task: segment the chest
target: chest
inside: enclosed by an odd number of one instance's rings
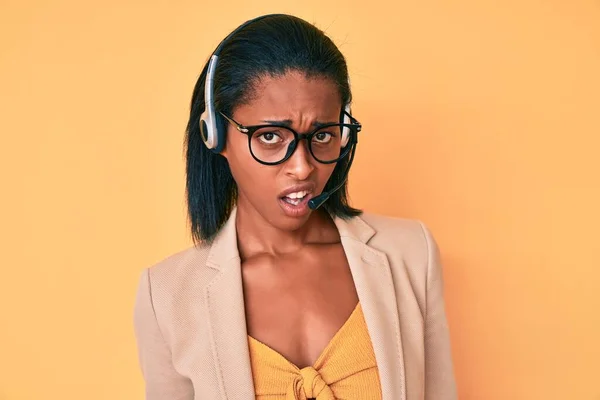
[[[343,248],[339,245],[313,249],[304,253],[275,258],[271,257],[261,257],[242,263],[242,271],[245,309],[248,334],[278,352],[289,361],[301,368],[313,364],[351,314],[358,301],[355,286]]]

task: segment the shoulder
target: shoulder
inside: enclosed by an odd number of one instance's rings
[[[201,244],[201,245],[188,247],[170,255],[144,268],[139,280],[135,310],[137,325],[142,329],[157,323],[161,328],[161,333],[167,341],[173,340],[173,331],[180,320],[185,320],[181,313],[186,311],[185,303],[202,295],[202,287],[207,285],[218,271],[207,266],[207,260],[211,245]]]
[[[159,260],[153,264],[147,266],[148,272],[152,279],[163,281],[180,279],[186,276],[192,271],[196,270],[200,266],[204,266],[209,255],[210,245],[205,244],[201,244],[197,246],[191,246],[178,251]]]
[[[207,260],[211,245],[205,244],[200,245],[188,247],[170,255],[146,267],[142,272],[143,280],[151,293],[152,300],[156,305],[160,304],[167,307],[176,307],[178,299],[182,299],[187,295],[191,295],[194,291],[208,283],[216,273],[214,269],[207,267]]]

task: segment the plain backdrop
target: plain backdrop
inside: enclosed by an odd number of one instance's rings
[[[264,13],[281,12],[296,14],[325,30],[341,48],[349,63],[355,100],[352,111],[364,126],[349,186],[353,204],[367,211],[423,220],[434,231],[443,255],[447,305],[460,400],[600,399],[600,352],[600,211],[600,4],[597,0],[409,1],[149,1],[0,0],[0,244],[0,400],[127,400],[144,398],[132,326],[133,303],[140,270],[191,244],[185,215],[183,138],[193,86],[208,56],[221,39],[243,21]]]

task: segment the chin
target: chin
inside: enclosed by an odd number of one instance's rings
[[[281,230],[286,231],[295,231],[303,227],[307,222],[310,218],[312,211],[301,217],[290,217],[284,214],[278,216],[277,221],[275,227]]]

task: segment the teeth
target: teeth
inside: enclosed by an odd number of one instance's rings
[[[300,199],[292,199],[285,197],[287,198],[284,198],[287,203],[294,205],[298,205],[301,201]]]
[[[295,205],[295,206],[300,204],[305,196],[310,192],[306,190],[302,191],[291,193],[287,195],[283,198],[288,204]]]
[[[295,199],[302,198],[309,192],[307,191],[301,191],[299,192],[291,193],[285,196],[291,199]]]

